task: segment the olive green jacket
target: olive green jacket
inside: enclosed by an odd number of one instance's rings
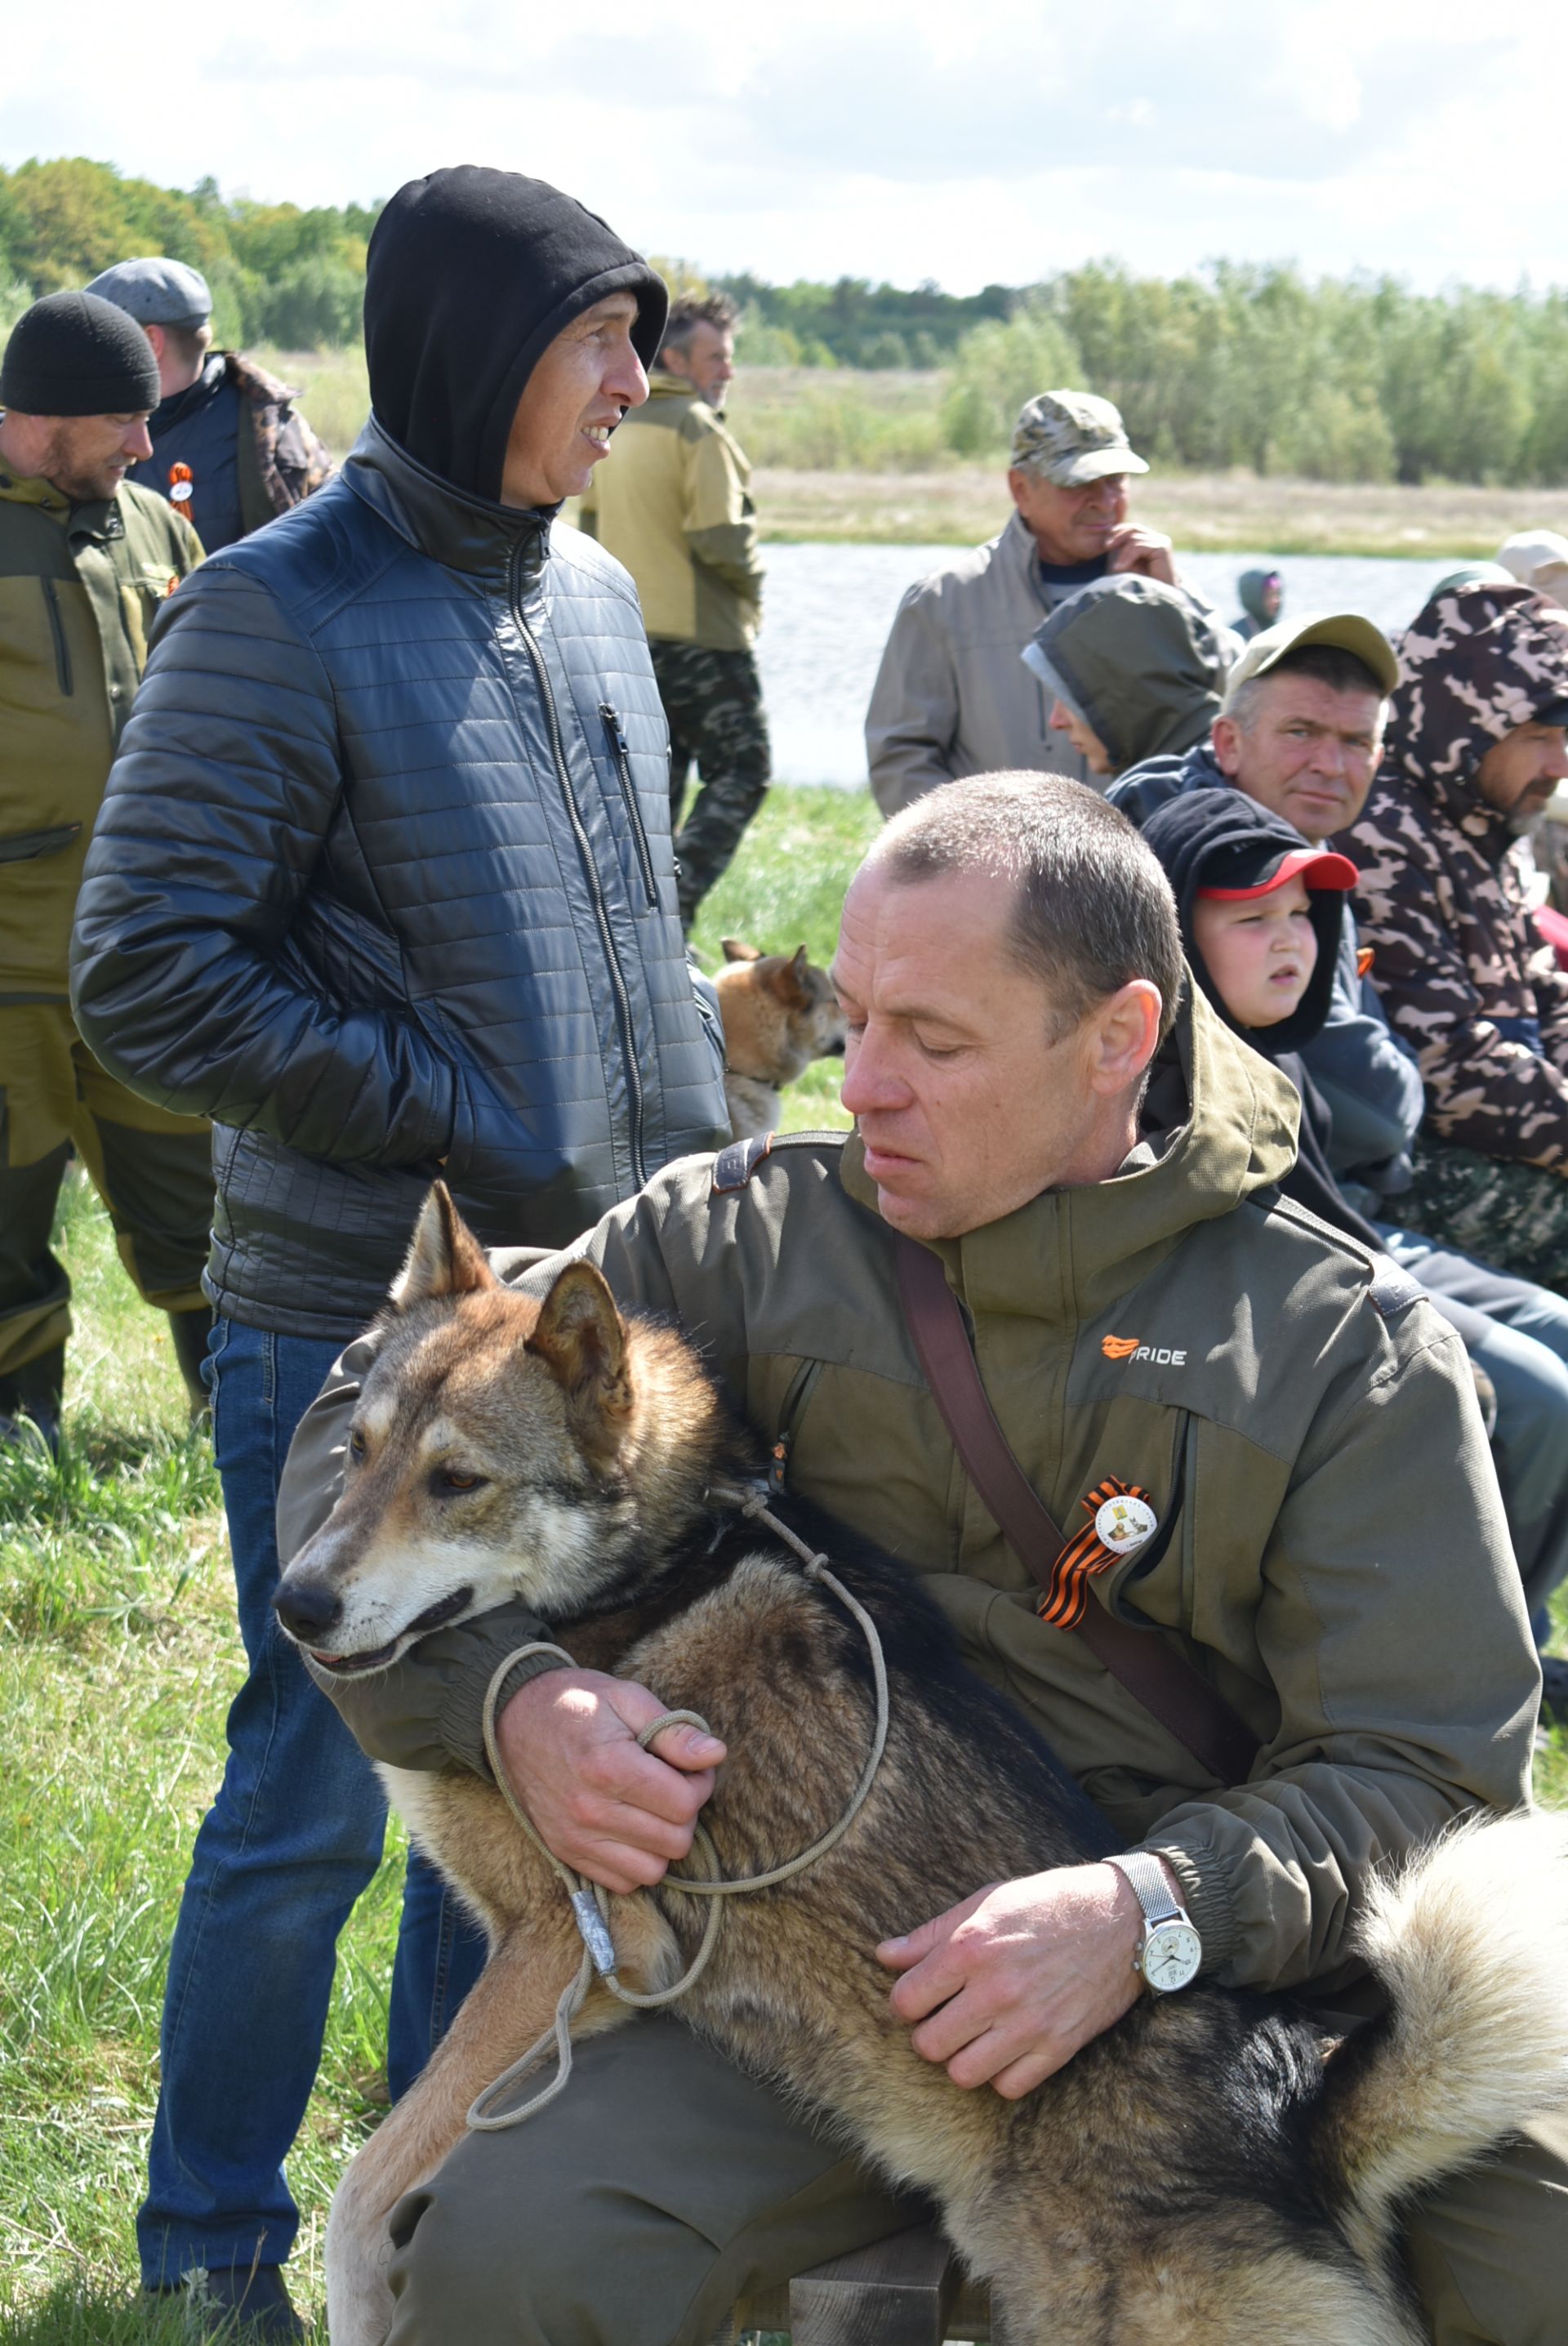
[[[627,568],[636,586],[648,637],[728,650],[747,649],[754,643],[759,627],[762,576],[748,460],[717,413],[681,376],[655,372],[647,403],[627,413],[580,503],[579,525]]]
[[[1349,1935],[1367,1870],[1475,1806],[1506,1810],[1525,1801],[1539,1680],[1497,1487],[1461,1346],[1409,1281],[1377,1278],[1370,1256],[1277,1194],[1293,1155],[1297,1103],[1278,1074],[1219,1024],[1200,996],[1180,1021],[1165,1117],[1110,1181],[1043,1195],[1009,1217],[936,1249],[971,1316],[983,1382],[1011,1444],[1060,1525],[1082,1525],[1085,1494],[1108,1474],[1146,1489],[1161,1526],[1150,1545],[1089,1583],[1095,1600],[1176,1641],[1263,1739],[1249,1783],[1222,1786],[1071,1637],[1037,1618],[1034,1587],[969,1485],[919,1368],[898,1300],[893,1234],[878,1216],[856,1139],[818,1135],[782,1140],[739,1191],[713,1195],[708,1158],[673,1165],[583,1241],[625,1305],[674,1314],[695,1333],[762,1435],[772,1439],[801,1362],[824,1363],[791,1450],[792,1485],[902,1557],[927,1579],[973,1666],[1018,1701],[1131,1843],[1166,1853],[1184,1882],[1210,1975],[1240,1985],[1338,1989],[1358,1970]],[[534,1628],[520,1606],[433,1635],[387,1673],[330,1690],[367,1749],[404,1767],[482,1766],[478,1719],[491,1672]],[[333,1495],[351,1384],[327,1390],[302,1424],[280,1504],[280,1552],[292,1554]],[[536,1256],[526,1259],[531,1290],[548,1280]]]
[[[194,530],[157,494],[127,482],[110,500],[75,505],[46,480],[16,478],[0,468],[0,999],[66,1000],[69,935],[84,858],[117,743],[146,664],[149,629],[168,592],[203,558]]]

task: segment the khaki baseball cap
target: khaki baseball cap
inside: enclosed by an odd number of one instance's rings
[[[1075,488],[1110,475],[1147,473],[1149,465],[1131,450],[1120,413],[1111,402],[1089,393],[1064,390],[1043,393],[1024,404],[1017,419],[1012,444],[1012,464],[1016,466],[1027,464],[1054,485]]]
[[[1358,614],[1342,613],[1278,623],[1251,638],[1227,678],[1222,713],[1229,711],[1241,687],[1275,668],[1288,653],[1317,644],[1343,649],[1361,660],[1377,678],[1385,696],[1392,694],[1400,680],[1398,658],[1384,634],[1370,621]]]

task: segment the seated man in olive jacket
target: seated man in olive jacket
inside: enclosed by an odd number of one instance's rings
[[[671,1314],[701,1337],[726,1387],[769,1443],[788,1424],[792,1485],[921,1571],[973,1666],[1016,1698],[1124,1837],[1154,1857],[1201,1937],[1203,1976],[1243,1988],[1299,1990],[1344,2014],[1369,2007],[1353,1934],[1368,1874],[1472,1810],[1507,1810],[1525,1800],[1538,1679],[1493,1475],[1461,1348],[1409,1281],[1279,1194],[1295,1150],[1296,1105],[1279,1076],[1184,989],[1174,903],[1152,855],[1123,817],[1076,783],[1036,775],[983,778],[931,793],[886,829],[849,890],[834,972],[850,1027],[843,1098],[858,1129],[674,1164],[581,1242],[626,1306]],[[900,2227],[910,2211],[772,2096],[663,2014],[583,2045],[569,2093],[524,2128],[472,2135],[392,2217],[391,2346],[568,2339],[700,2344],[748,2290]],[[1088,1864],[986,1888],[881,1949],[893,2014],[962,2089],[1024,2096],[1129,2007],[1145,1917],[1115,1868]],[[1095,1605],[1194,1658],[1260,1745],[1245,1784],[1217,1777],[1084,1647],[1038,1616],[1033,1585],[962,1472],[903,1321],[895,1267],[897,1233],[931,1246],[968,1311],[986,1392],[1022,1466],[1062,1525],[1109,1474],[1148,1492],[1156,1532],[1088,1584]],[[723,1748],[683,1726],[642,1752],[635,1739],[665,1708],[654,1690],[534,1658],[501,1679],[500,1752],[518,1797],[561,1858],[616,1892],[654,1882],[686,1851]],[[1410,2224],[1411,2267],[1437,2340],[1519,2345],[1559,2336],[1562,2217],[1568,2208],[1568,2133],[1558,2126],[1432,2197]],[[539,1627],[516,1602],[428,1638],[396,1667],[331,1688],[366,1748],[403,1768],[484,1770],[480,1718],[488,1684]],[[281,1492],[280,1547],[294,1553],[334,1496],[347,1419],[373,1333],[305,1416]],[[555,1266],[536,1252],[498,1266],[537,1288]],[[799,1373],[821,1364],[804,1407]]]

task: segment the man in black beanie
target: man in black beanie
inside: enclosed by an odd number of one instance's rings
[[[275,1484],[294,1427],[334,1360],[382,1306],[437,1172],[486,1240],[562,1245],[670,1160],[727,1137],[718,1018],[698,999],[681,937],[668,834],[667,739],[634,589],[613,558],[556,521],[646,388],[667,310],[662,280],[593,213],[540,180],[465,167],[409,183],[388,204],[372,239],[364,315],[373,414],[337,480],[261,532],[214,556],[164,617],[90,853],[72,963],[78,1015],[95,1049],[127,1084],[216,1123],[214,1418],[250,1676],[231,1710],[226,1780],[200,1831],[171,1954],[149,2191],[139,2225],[145,2282],[164,2289],[205,2267],[208,2301],[278,2337],[300,2334],[280,2272],[299,2221],[280,2166],[303,2114],[321,2046],[339,1929],[380,1856],[385,1806],[372,1770],[273,1622]],[[392,1997],[388,2070],[394,2094],[422,2067],[483,1955],[428,1869],[411,1864]]]
[[[70,1284],[49,1243],[61,1182],[73,1147],[93,1178],[115,1225],[121,1257],[144,1299],[169,1313],[176,1354],[194,1407],[206,1401],[199,1374],[211,1317],[200,1287],[213,1206],[208,1125],[138,1097],[99,1068],[73,1026],[66,956],[87,841],[146,658],[146,633],[164,598],[202,557],[195,533],[157,496],[127,482],[127,468],[148,450],[147,414],[158,397],[157,364],[143,332],[107,301],[69,291],[36,301],[14,326],[0,368],[0,1443],[59,1437]]]

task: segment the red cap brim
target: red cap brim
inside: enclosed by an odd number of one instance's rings
[[[1298,876],[1309,889],[1346,892],[1352,890],[1359,875],[1357,867],[1349,859],[1335,852],[1305,847],[1285,852],[1271,877],[1246,889],[1200,888],[1196,892],[1202,899],[1225,902],[1245,901],[1267,895]]]

